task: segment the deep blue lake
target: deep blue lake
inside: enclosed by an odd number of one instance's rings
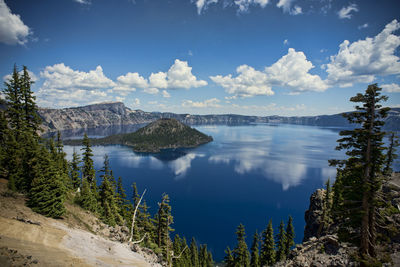
[[[266,228],[268,221],[272,218],[275,234],[281,220],[287,221],[289,215],[293,216],[297,243],[302,242],[304,226],[304,212],[308,208],[310,195],[318,188],[322,187],[328,178],[334,179],[336,170],[328,165],[328,159],[343,157],[343,152],[334,150],[338,136],[338,129],[321,128],[308,126],[259,124],[242,126],[196,126],[197,129],[213,137],[215,141],[197,148],[164,152],[160,154],[136,154],[129,147],[117,146],[93,146],[95,169],[100,170],[103,163],[103,155],[108,154],[115,177],[121,176],[129,199],[132,195],[131,183],[136,182],[140,193],[147,188],[145,199],[154,215],[163,192],[170,195],[175,233],[186,237],[189,242],[193,235],[199,243],[207,243],[217,261],[222,260],[225,248],[229,245],[233,249],[236,244],[235,229],[241,223],[245,224],[248,246],[256,229],[260,232]],[[131,131],[131,127],[118,127],[88,131],[90,136],[102,136],[107,134]],[[65,138],[75,138],[83,135],[83,131],[64,133]],[[65,150],[70,161],[74,147],[66,146]]]

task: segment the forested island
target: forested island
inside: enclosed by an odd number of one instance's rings
[[[164,118],[151,123],[146,126],[141,128],[134,132],[126,134],[119,134],[108,136],[103,138],[91,139],[91,145],[122,145],[132,147],[134,151],[139,152],[157,153],[162,149],[191,148],[213,141],[212,137],[204,134],[199,131],[184,124],[175,119],[170,119]],[[72,145],[82,145],[82,140],[65,140],[63,144]]]

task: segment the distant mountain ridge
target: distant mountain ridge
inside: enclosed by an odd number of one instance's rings
[[[349,123],[341,114],[314,116],[294,116],[290,117],[278,116],[251,116],[230,114],[216,115],[202,115],[180,114],[165,112],[147,112],[140,110],[133,110],[127,107],[121,102],[113,102],[109,103],[104,103],[96,104],[80,107],[57,109],[39,108],[39,114],[43,120],[43,128],[46,132],[60,130],[64,130],[84,128],[93,128],[101,126],[126,125],[150,123],[162,118],[173,118],[190,125],[223,124],[234,125],[256,123],[276,123],[304,125],[327,127],[348,127]],[[400,108],[392,108],[389,115],[386,119],[385,130],[396,131],[400,131]]]

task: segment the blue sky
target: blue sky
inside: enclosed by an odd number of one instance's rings
[[[388,106],[400,106],[400,29],[400,1],[280,0],[59,0],[0,0],[0,77],[6,80],[14,64],[27,66],[36,82],[33,88],[40,106],[55,108],[77,106],[100,102],[123,101],[128,107],[148,111],[167,111],[192,114],[229,113],[252,115],[308,115],[329,114],[352,110],[353,104],[348,101],[350,97],[365,90],[368,84],[378,83],[389,97]]]

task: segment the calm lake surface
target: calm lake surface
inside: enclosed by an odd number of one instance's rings
[[[166,151],[160,154],[135,154],[130,148],[121,146],[93,146],[95,169],[101,170],[104,154],[108,154],[115,177],[121,176],[129,198],[132,197],[131,183],[136,182],[140,193],[147,188],[145,199],[154,215],[163,192],[170,195],[175,233],[186,237],[189,242],[193,235],[199,243],[207,243],[217,261],[223,260],[225,248],[229,245],[232,249],[236,244],[235,229],[241,222],[246,226],[247,241],[250,248],[252,236],[256,229],[260,232],[266,228],[268,221],[272,218],[275,234],[281,220],[287,221],[289,215],[293,216],[297,243],[302,242],[304,226],[304,212],[308,208],[310,195],[318,188],[322,187],[328,178],[334,179],[336,170],[328,165],[328,159],[343,157],[343,152],[334,150],[339,130],[307,126],[258,124],[242,126],[194,126],[199,130],[214,137],[214,141],[194,149]],[[132,131],[132,126],[89,130],[88,135],[99,137],[107,134]],[[62,133],[65,138],[73,138],[82,137],[83,131]],[[79,151],[80,147],[65,146],[69,161],[74,148]]]

